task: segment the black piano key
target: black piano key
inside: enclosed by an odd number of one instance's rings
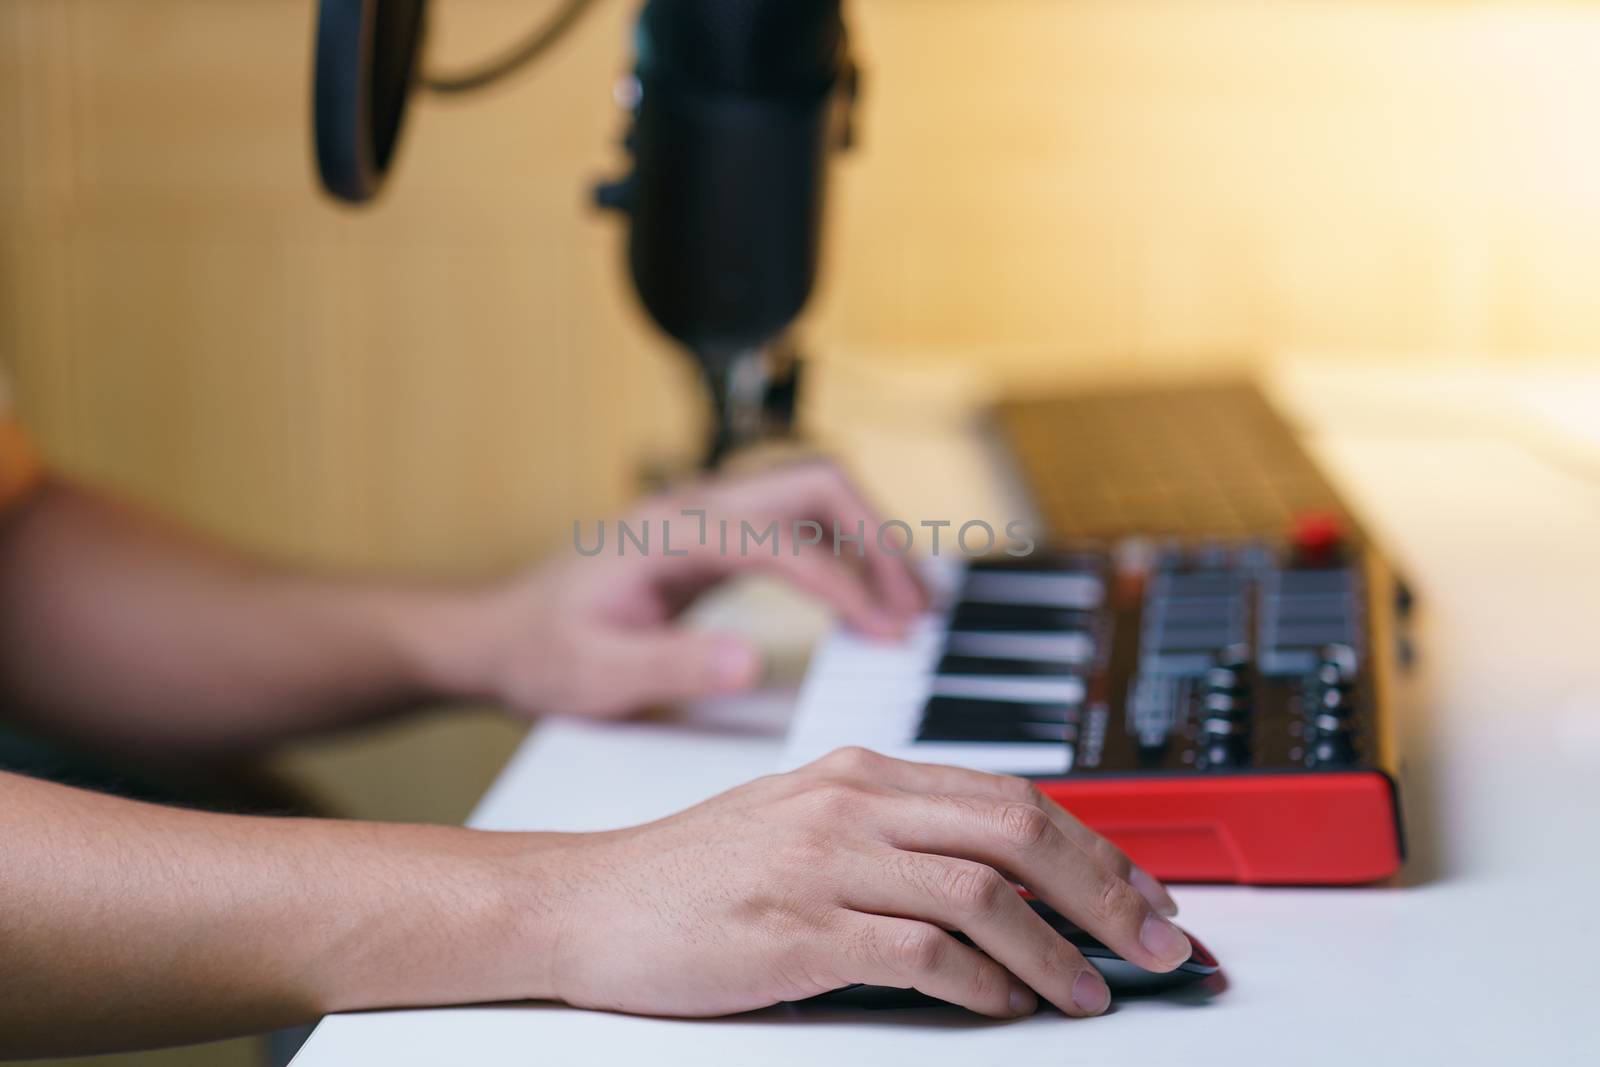
[[[1038,677],[1064,677],[1078,674],[1081,668],[1065,662],[976,656],[948,653],[941,659],[936,669],[936,675],[957,676]]]
[[[1026,716],[1043,720],[1066,721],[1077,721],[1081,711],[1079,704],[1056,701],[1035,701],[935,695],[924,706],[924,717],[932,715],[984,717]]]
[[[918,734],[917,741],[940,742],[1068,744],[1077,741],[1077,728],[1076,724],[1027,722],[975,724],[935,721],[924,724]]]
[[[1003,632],[1031,633],[1036,632],[1081,631],[1087,629],[1091,616],[1083,611],[1027,604],[1008,604],[968,601],[958,604],[951,618],[950,629],[954,631]]]
[[[1018,557],[1005,556],[989,557],[971,562],[967,568],[969,572],[1054,572],[1092,574],[1100,573],[1104,565],[1104,558],[1096,554],[1087,552],[1052,552],[1046,551]]]
[[[917,741],[1063,744],[1077,741],[1078,729],[1076,723],[1042,722],[1028,720],[950,721],[935,717],[923,723],[917,735]]]
[[[1076,740],[1078,709],[1071,705],[971,699],[941,696],[930,699],[925,709],[916,739],[927,741],[972,741],[1062,743]]]

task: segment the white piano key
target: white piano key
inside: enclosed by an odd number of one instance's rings
[[[893,757],[913,761],[945,764],[998,774],[1042,775],[1069,773],[1075,755],[1072,744],[1041,743],[918,741],[890,750],[879,750]]]
[[[948,634],[948,613],[966,569],[959,562],[935,560],[924,571],[934,608],[913,623],[904,641],[875,641],[841,628],[818,646],[803,686],[783,758],[783,769],[795,768],[844,746],[861,746],[900,758],[965,766],[994,773],[1059,774],[1070,770],[1075,748],[1069,743],[916,741],[924,708],[935,687],[934,671],[949,638],[951,653],[1084,664],[1093,657],[1093,644],[1087,634],[987,633]],[[939,692],[952,696],[1079,704],[1085,697],[1082,679],[978,677],[939,678]],[[1065,597],[1088,597],[1091,589],[1058,584],[1046,601],[1007,597],[1012,602],[1056,602]],[[1006,591],[1002,583],[988,586],[992,592]]]
[[[1086,687],[1082,679],[1075,677],[1039,678],[992,676],[937,676],[932,683],[932,692],[937,695],[982,699],[1007,700],[1034,703],[1050,703],[1081,704],[1086,694]]]
[[[924,588],[928,595],[930,611],[937,613],[947,612],[954,603],[967,573],[966,561],[949,557],[923,559],[918,569]]]
[[[899,675],[911,676],[929,670],[939,654],[945,639],[944,620],[926,616],[913,623],[906,637],[899,641],[882,641],[851,633],[841,632],[824,642],[813,655],[810,672],[857,677]]]
[[[859,745],[880,750],[904,745],[914,738],[920,724],[922,710],[928,697],[929,680],[925,674],[914,677],[901,684],[863,683],[857,679],[813,675],[805,683],[790,733],[785,762],[787,768],[802,764],[843,746]]]
[[[1054,607],[1093,611],[1103,603],[1105,585],[1097,575],[1076,573],[979,571],[970,574],[960,594],[963,600]]]
[[[1039,660],[1072,664],[1086,664],[1092,659],[1094,647],[1091,635],[1081,632],[1049,633],[979,632],[961,631],[949,634],[948,651],[956,654],[987,657]]]

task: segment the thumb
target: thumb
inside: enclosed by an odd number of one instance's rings
[[[612,679],[623,701],[632,708],[670,700],[678,700],[744,691],[756,685],[763,668],[761,655],[749,641],[730,635],[706,633],[677,628],[665,628],[649,632],[616,634],[609,642],[606,659],[615,672]]]

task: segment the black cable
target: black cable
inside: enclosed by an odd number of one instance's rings
[[[531,64],[542,56],[568,34],[594,4],[596,0],[565,0],[563,6],[532,31],[527,37],[499,56],[460,71],[440,74],[423,74],[419,83],[427,90],[442,94],[464,93],[484,87]]]

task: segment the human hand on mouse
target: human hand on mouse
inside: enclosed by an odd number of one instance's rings
[[[656,704],[748,689],[758,681],[762,667],[757,648],[738,636],[692,631],[675,621],[683,610],[714,585],[741,573],[770,573],[819,598],[851,626],[870,635],[893,639],[926,604],[924,593],[908,562],[877,544],[878,519],[839,468],[829,462],[793,463],[746,476],[708,480],[645,500],[628,520],[630,528],[651,530],[650,550],[618,552],[615,536],[593,557],[569,550],[561,559],[509,583],[455,598],[413,631],[434,690],[448,696],[488,699],[522,712],[614,717]],[[744,545],[741,522],[760,532],[776,522],[781,541]],[[852,536],[863,530],[859,556],[854,542],[835,553],[832,538],[835,526]],[[797,522],[821,541],[798,545]],[[730,544],[721,545],[720,523],[730,525]],[[663,542],[663,524],[670,524],[670,542]]]
[[[1107,1007],[1110,992],[1096,970],[1025,903],[1008,879],[1014,879],[1130,961],[1151,971],[1170,971],[1190,956],[1190,943],[1166,917],[1177,910],[1163,886],[1023,779],[902,761],[859,749],[843,749],[796,771],[753,781],[667,819],[626,830],[561,838],[528,883],[539,893],[527,920],[547,931],[546,978],[553,996],[577,1006],[662,1015],[711,1016],[805,998],[855,983],[908,987],[992,1017],[1014,1017],[1035,1011],[1038,993],[1070,1016],[1096,1015]],[[956,941],[951,930],[963,931],[981,952]]]

